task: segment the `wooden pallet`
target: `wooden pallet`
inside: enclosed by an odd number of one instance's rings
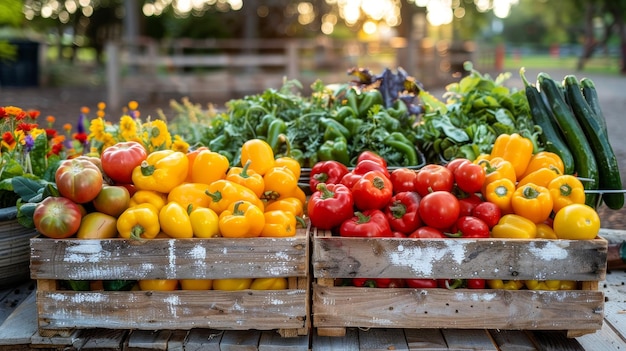
[[[604,314],[604,296],[597,283],[605,278],[607,243],[603,238],[586,241],[562,240],[480,239],[433,239],[423,240],[388,238],[348,238],[333,236],[330,232],[313,229],[312,259],[314,283],[312,290],[313,325],[321,335],[344,336],[346,327],[377,328],[440,328],[522,330],[566,330],[570,337],[592,333],[601,328]],[[540,280],[575,280],[580,282],[577,290],[565,291],[438,289],[414,289],[406,288],[384,289],[335,286],[336,279],[353,277],[372,278],[458,278]]]

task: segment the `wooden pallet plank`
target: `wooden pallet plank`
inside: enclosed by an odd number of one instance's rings
[[[185,351],[220,351],[220,342],[225,331],[220,331],[220,330],[201,328],[203,329],[194,329],[190,330],[187,336],[184,348]]]
[[[167,343],[167,351],[185,351],[185,342],[188,334],[188,330],[173,330]]]
[[[566,333],[562,332],[548,331],[535,331],[528,334],[533,336],[531,337],[540,350],[551,351],[585,351],[585,350],[576,339],[567,337]]]
[[[312,336],[312,346],[315,351],[358,351],[359,347],[358,330],[355,328],[341,328],[345,333],[341,336],[335,336],[321,335],[315,331]]]
[[[8,316],[0,326],[0,345],[27,345],[31,343],[31,339],[37,331],[37,326],[36,322],[37,318],[37,313],[35,303],[35,293],[31,292],[29,296]]]
[[[410,350],[431,351],[444,351],[449,350],[446,342],[440,330],[438,329],[405,329],[405,337]]]
[[[27,281],[10,288],[0,290],[0,301],[3,301],[0,305],[0,324],[10,316],[17,308],[22,302],[28,298],[35,289],[35,283],[32,281]]]
[[[220,344],[220,349],[223,351],[257,351],[261,332],[257,330],[249,330],[247,331],[225,331],[222,337]]]
[[[309,348],[309,339],[308,335],[296,337],[283,337],[276,332],[270,331],[263,331],[259,343],[259,351],[307,351]]]
[[[129,332],[126,330],[116,330],[95,328],[95,329],[81,331],[80,338],[84,340],[84,345],[78,349],[88,351],[104,350],[107,351],[119,351],[124,350]]]
[[[602,284],[601,289],[604,291],[606,300],[604,308],[605,318],[605,323],[609,323],[616,331],[619,334],[626,338],[626,275],[624,271],[617,272],[608,272],[605,280]]]
[[[586,350],[621,351],[626,350],[626,340],[624,335],[620,335],[609,325],[606,322],[601,329],[593,334],[589,334],[576,338],[580,345]]]
[[[151,350],[168,350],[168,341],[172,333],[172,330],[156,330],[152,331],[144,330],[133,330],[128,337],[128,350],[136,351]]]
[[[409,350],[408,346],[406,342],[403,329],[381,328],[372,328],[367,330],[359,329],[359,346],[360,350],[369,351],[382,351],[393,350],[398,351]]]
[[[514,330],[489,330],[491,336],[498,347],[502,351],[530,351],[537,350],[536,346],[524,331]]]
[[[497,348],[494,344],[492,339],[487,330],[477,329],[442,329],[441,331],[448,345],[451,350],[469,350],[492,351],[497,351]]]

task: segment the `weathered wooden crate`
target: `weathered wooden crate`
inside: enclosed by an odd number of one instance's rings
[[[31,239],[31,277],[37,280],[37,315],[40,335],[68,335],[73,329],[93,328],[156,330],[160,329],[187,330],[194,328],[209,328],[227,330],[277,330],[283,336],[307,335],[310,323],[309,229],[299,229],[296,236],[288,238],[204,239],[156,239],[141,241],[118,239],[92,240],[35,238]],[[70,291],[59,288],[62,280],[217,279],[218,278],[288,277],[289,285],[287,290],[199,291]]]
[[[599,237],[588,241],[565,240],[483,239],[441,239],[349,238],[334,236],[329,232],[312,228],[312,258],[313,274],[312,301],[312,320],[319,336],[342,336],[346,327],[379,328],[435,328],[529,330],[566,330],[570,337],[592,333],[601,328],[603,319],[604,295],[598,288],[598,282],[606,277],[607,241]],[[525,280],[579,280],[579,290],[562,291],[445,289],[371,288],[334,286],[337,278],[437,278]]]

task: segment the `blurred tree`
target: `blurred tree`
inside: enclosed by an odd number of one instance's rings
[[[5,28],[17,28],[23,23],[23,16],[19,15],[21,14],[22,0],[7,0],[0,3],[0,29]],[[10,60],[14,59],[17,53],[17,49],[14,45],[10,44],[8,40],[4,39],[0,39],[0,61],[5,60]]]

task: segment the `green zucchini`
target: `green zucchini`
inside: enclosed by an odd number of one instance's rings
[[[600,181],[599,185],[601,190],[622,190],[622,184],[617,159],[609,142],[608,137],[598,122],[598,118],[587,102],[582,94],[581,88],[576,77],[572,75],[567,75],[564,80],[564,84],[570,103],[573,112],[584,132],[588,141],[592,147],[597,164]],[[624,194],[620,192],[607,192],[602,194],[602,201],[610,208],[616,210],[621,209],[624,205]]]
[[[599,124],[602,128],[604,132],[608,135],[607,129],[606,122],[603,112],[600,105],[596,87],[592,80],[588,78],[584,77],[580,79],[580,84],[582,93],[585,99],[594,113],[597,120]]]
[[[535,124],[541,127],[542,131],[539,138],[545,150],[557,154],[564,163],[564,174],[573,174],[575,170],[575,164],[573,156],[565,141],[558,126],[551,115],[552,111],[545,103],[541,93],[537,89],[537,88],[529,83],[524,74],[523,67],[520,71],[520,76],[525,86],[525,92],[529,105],[532,119]]]
[[[547,73],[542,72],[537,75],[537,80],[540,86],[541,91],[545,93],[554,117],[563,133],[564,139],[574,158],[576,170],[578,177],[589,179],[583,182],[586,190],[597,190],[599,186],[599,177],[596,160],[590,145],[580,125],[569,106],[562,97],[562,85],[556,83]],[[587,193],[585,203],[590,206],[596,208],[598,201],[598,193]]]

